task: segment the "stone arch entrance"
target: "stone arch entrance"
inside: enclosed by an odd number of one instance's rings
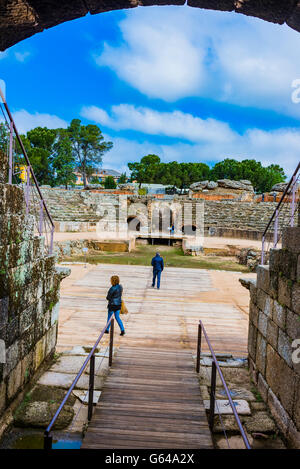
[[[129,216],[127,219],[128,230],[131,232],[139,232],[141,229],[141,223],[138,217],[133,216]]]
[[[42,0],[8,0],[0,4],[0,50],[2,51],[15,44],[37,33],[67,21],[82,17],[89,13],[94,15],[100,13],[118,9],[132,8],[140,6],[161,5],[175,5],[180,6],[185,4],[186,0],[120,0],[116,1],[110,0],[50,0],[46,2]],[[263,0],[259,1],[255,0],[187,0],[187,5],[191,7],[225,11],[233,11],[265,20],[271,22],[281,24],[285,23],[295,30],[300,31],[300,1],[294,0],[287,0],[283,1],[277,0]]]
[[[188,225],[183,225],[181,230],[184,235],[191,236],[195,236],[196,234],[197,227],[194,225],[190,225],[186,224]]]

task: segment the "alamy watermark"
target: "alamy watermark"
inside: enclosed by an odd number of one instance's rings
[[[300,364],[300,338],[296,339],[292,342],[292,348],[295,349],[292,354],[292,360],[294,364]]]

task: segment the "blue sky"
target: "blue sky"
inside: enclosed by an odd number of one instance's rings
[[[275,25],[234,13],[216,12],[185,7],[142,7],[86,17],[60,25],[28,39],[0,54],[0,79],[5,80],[7,100],[21,133],[39,125],[51,127],[66,126],[72,118],[81,118],[84,123],[97,123],[106,137],[114,142],[114,148],[104,156],[103,166],[124,171],[129,161],[139,160],[145,154],[156,153],[165,161],[202,161],[211,165],[227,157],[239,159],[254,158],[265,164],[279,163],[290,176],[299,159],[300,141],[299,125],[300,119],[300,103],[294,103],[291,98],[293,81],[300,78],[299,52],[300,48],[300,34],[285,26]]]

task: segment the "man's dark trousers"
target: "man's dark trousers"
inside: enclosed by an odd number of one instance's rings
[[[152,285],[154,288],[156,279],[157,277],[157,287],[159,290],[160,286],[161,270],[153,270],[153,280]]]

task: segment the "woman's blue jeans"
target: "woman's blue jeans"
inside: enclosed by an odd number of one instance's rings
[[[120,328],[121,332],[124,331],[124,326],[122,321],[120,317],[120,310],[116,311],[108,311],[108,314],[107,323],[113,314],[115,315],[115,318]],[[107,329],[107,331],[109,331],[111,323],[110,323]]]

